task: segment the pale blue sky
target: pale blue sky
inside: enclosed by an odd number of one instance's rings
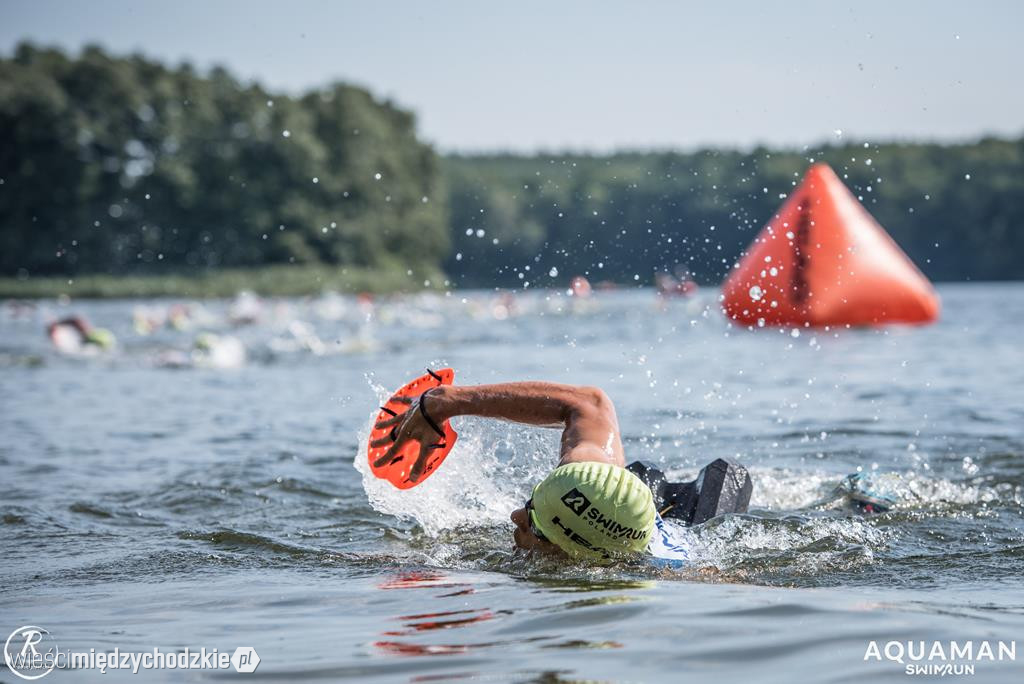
[[[256,79],[272,88],[297,92],[338,78],[358,83],[417,112],[421,134],[444,150],[548,149],[691,148],[701,145],[806,144],[834,138],[838,128],[846,139],[966,140],[983,134],[1018,135],[1024,132],[1023,2],[826,1],[766,2],[375,2],[191,0],[128,2],[121,0],[0,0],[0,51],[6,54],[22,39],[74,49],[94,41],[117,53],[136,51],[175,62],[186,59],[202,67],[220,62],[245,79]]]

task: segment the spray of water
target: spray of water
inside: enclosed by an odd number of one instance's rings
[[[472,418],[460,418],[456,427],[459,434],[458,441],[439,471],[414,488],[401,490],[374,476],[369,467],[365,447],[376,415],[374,411],[360,433],[360,446],[353,463],[359,472],[371,506],[379,512],[416,523],[427,535],[434,537],[446,530],[508,523],[509,512],[523,505],[532,486],[546,475],[557,462],[558,434],[554,431],[533,429],[518,425]],[[390,393],[376,384],[373,389],[383,404]]]

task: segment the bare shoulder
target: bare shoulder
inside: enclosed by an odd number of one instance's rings
[[[570,463],[591,462],[596,462],[607,463],[620,466],[624,466],[624,460],[620,457],[617,458],[613,450],[602,448],[595,444],[583,442],[568,450],[563,452],[559,465],[565,465]]]
[[[590,461],[605,462],[620,466],[624,465],[624,458],[619,427],[614,405],[608,394],[600,388],[592,386],[579,387],[579,402],[568,422],[562,437],[561,464]]]
[[[610,410],[614,411],[614,405],[610,397],[602,388],[595,386],[579,386],[579,393],[587,405],[595,409],[604,410]]]

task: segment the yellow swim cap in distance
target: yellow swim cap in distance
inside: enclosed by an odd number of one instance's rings
[[[605,558],[615,555],[645,551],[653,530],[656,512],[651,491],[638,477],[624,468],[607,463],[581,462],[560,466],[534,487],[530,514],[533,525],[549,540],[575,558]]]

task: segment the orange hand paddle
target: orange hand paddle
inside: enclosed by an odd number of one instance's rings
[[[445,421],[441,426],[444,436],[438,436],[438,447],[430,451],[423,472],[418,481],[414,482],[409,479],[409,473],[419,453],[420,445],[417,441],[408,441],[390,461],[378,467],[372,464],[388,450],[390,445],[373,448],[367,445],[367,455],[370,468],[376,477],[387,480],[398,489],[407,489],[422,483],[439,467],[453,447],[457,439],[457,435],[450,425],[449,421]],[[449,367],[435,372],[430,370],[424,375],[410,382],[395,392],[376,417],[375,424],[403,411],[409,410],[409,405],[392,400],[397,397],[417,398],[429,389],[443,385],[452,385],[455,371]],[[388,436],[390,432],[389,428],[375,429],[370,433],[369,442]]]

